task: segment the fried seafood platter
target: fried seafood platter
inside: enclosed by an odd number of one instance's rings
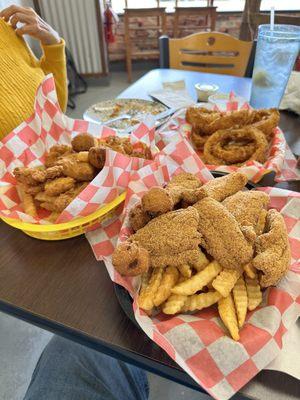
[[[96,139],[91,135],[87,133],[81,133],[74,137],[70,145],[58,144],[51,147],[46,155],[44,165],[32,168],[26,167],[21,167],[15,168],[13,172],[16,179],[20,196],[25,213],[33,217],[37,217],[40,210],[46,210],[51,213],[47,219],[51,222],[55,222],[60,214],[87,186],[102,169],[104,167],[106,158],[106,149],[110,148],[115,151],[131,157],[137,157],[147,159],[151,159],[151,153],[149,147],[141,142],[134,148],[129,139],[115,136],[109,136],[104,139]]]
[[[217,165],[241,166],[250,161],[256,161],[262,164],[266,162],[270,151],[274,135],[274,130],[278,126],[280,117],[278,109],[270,109],[252,110],[244,109],[236,111],[226,112],[216,111],[194,106],[188,108],[186,112],[186,121],[192,126],[191,135],[191,140],[196,150],[200,151],[200,156],[206,164]]]
[[[269,197],[265,192],[244,190],[248,178],[238,171],[202,184],[193,174],[181,173],[173,177],[165,187],[152,187],[130,211],[129,222],[133,233],[123,242],[118,245],[113,253],[112,262],[115,269],[124,276],[141,276],[141,284],[137,304],[150,316],[162,311],[166,315],[195,312],[208,307],[217,307],[221,319],[234,340],[239,340],[239,332],[245,321],[248,310],[252,311],[262,303],[263,291],[267,287],[276,285],[288,270],[290,263],[290,250],[285,222],[280,213],[274,209],[268,209]]]

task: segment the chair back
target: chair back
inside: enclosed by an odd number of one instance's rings
[[[239,40],[227,34],[216,32],[199,32],[183,38],[175,39],[169,39],[169,64],[170,68],[198,71],[239,76],[244,76],[245,74],[252,46],[252,42],[247,42]]]

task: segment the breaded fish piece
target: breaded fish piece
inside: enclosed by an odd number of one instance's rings
[[[223,204],[227,209],[235,218],[241,226],[252,226],[258,234],[261,230],[261,227],[263,215],[261,215],[262,210],[265,210],[268,204],[270,199],[269,195],[263,192],[259,191],[255,191],[241,191],[231,196],[226,198],[223,202]]]
[[[260,278],[260,283],[262,287],[266,287],[276,285],[289,268],[291,257],[290,249],[287,232],[284,220],[281,214],[276,209],[272,209],[268,211],[266,219],[265,233],[257,237],[255,244],[256,256],[253,260],[253,266],[258,270],[262,271]]]
[[[197,250],[201,240],[201,236],[197,229],[199,221],[199,213],[192,207],[169,212],[153,219],[145,226],[132,235],[130,239],[138,243],[142,247],[148,250],[150,256],[164,256],[166,255],[171,256],[170,262],[174,259],[175,262],[179,254],[191,250]],[[172,261],[169,265],[175,265]],[[181,259],[181,263],[185,262]]]
[[[226,198],[236,193],[244,188],[248,180],[247,176],[240,172],[235,172],[230,174],[229,174],[219,178],[213,179],[208,182],[198,189],[197,190],[197,196],[199,200],[206,197],[210,197],[218,201],[222,201]]]
[[[179,187],[187,189],[196,189],[203,185],[202,184],[196,176],[190,173],[182,172],[177,175],[172,177],[170,181],[166,186],[169,190],[170,189],[174,187]]]
[[[206,198],[196,203],[193,207],[199,212],[199,231],[203,237],[201,243],[209,254],[225,268],[232,269],[240,269],[244,265],[251,261],[253,254],[253,243],[255,239],[255,235],[250,235],[252,227],[245,227],[248,232],[244,232],[230,212],[220,203],[212,198]]]

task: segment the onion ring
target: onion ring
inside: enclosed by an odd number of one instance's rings
[[[252,126],[262,131],[266,136],[269,140],[272,137],[274,129],[278,126],[280,118],[280,115],[278,110],[274,108],[270,109],[255,110],[254,115],[253,122]]]
[[[214,155],[227,161],[225,162],[231,164],[240,163],[244,162],[249,159],[255,150],[255,143],[251,142],[245,143],[241,141],[240,143],[238,142],[230,143],[222,145],[221,141],[215,144],[214,151]]]
[[[241,165],[248,161],[253,160],[263,163],[266,161],[266,155],[268,148],[268,143],[264,133],[257,129],[249,126],[247,126],[242,128],[233,130],[220,130],[216,132],[208,138],[204,146],[204,158],[206,163],[217,165]],[[246,146],[239,146],[245,142]]]
[[[234,128],[238,128],[249,125],[253,126],[263,132],[269,140],[272,135],[275,127],[278,126],[280,115],[277,109],[246,110],[242,110],[227,112],[214,111],[199,107],[189,107],[186,112],[186,121],[192,125],[192,130],[194,133],[204,137],[210,135],[219,130]]]
[[[191,140],[194,146],[197,150],[199,150],[203,149],[205,143],[210,136],[203,136],[199,134],[192,130],[191,136]]]

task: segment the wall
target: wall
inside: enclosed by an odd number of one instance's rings
[[[238,38],[241,22],[242,13],[219,13],[217,18],[216,29],[218,31],[227,33]],[[124,60],[125,56],[124,33],[124,29],[123,16],[120,16],[119,26],[117,27],[116,42],[109,45],[109,57],[110,61]],[[139,37],[141,43],[133,50],[146,49],[157,49],[157,33],[151,30],[147,31],[135,31],[135,37]],[[140,27],[142,26],[146,27],[155,25],[156,19],[149,17],[145,18],[131,19],[132,26]],[[192,16],[183,20],[182,18],[180,23],[187,26],[191,24],[201,25],[201,16]],[[168,34],[172,38],[173,14],[168,14],[167,20]],[[193,32],[187,31],[182,31],[182,37]]]
[[[227,33],[238,38],[240,29],[242,16],[242,12],[226,12],[226,13],[217,13],[216,31]],[[109,57],[110,61],[116,61],[125,59],[124,31],[123,16],[120,16],[120,21],[117,29],[116,42],[109,45]],[[136,31],[135,36],[140,38],[140,42],[139,46],[136,46],[135,50],[143,49],[157,49],[157,33],[150,31]],[[136,21],[130,20],[137,26],[145,26],[154,25],[155,22],[150,17],[142,19],[136,19]],[[181,24],[187,25],[198,21],[197,26],[201,24],[201,16],[190,16],[185,20],[181,20]],[[168,14],[167,20],[168,30],[168,35],[172,38],[173,14]],[[300,16],[299,12],[290,13],[285,11],[284,15],[289,15]],[[191,33],[190,31],[182,31],[181,37]]]

